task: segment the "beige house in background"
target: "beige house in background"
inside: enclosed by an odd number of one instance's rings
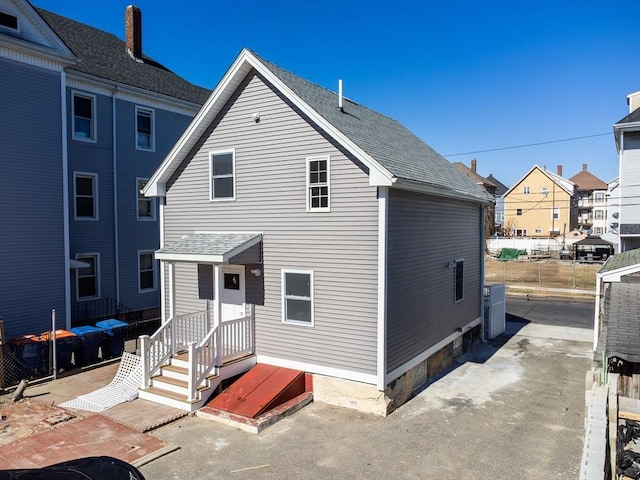
[[[505,221],[504,228],[511,236],[532,237],[554,237],[569,231],[577,226],[577,210],[574,203],[575,184],[562,177],[562,167],[558,166],[557,175],[535,165],[517,182],[504,194]]]

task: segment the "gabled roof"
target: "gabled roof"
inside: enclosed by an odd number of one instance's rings
[[[606,190],[608,188],[606,183],[591,173],[587,170],[585,164],[580,172],[569,179],[571,181],[576,185],[576,189],[579,191]]]
[[[496,185],[496,195],[501,196],[508,190],[508,187],[501,182],[497,179],[491,174],[486,178]]]
[[[92,76],[179,99],[201,106],[209,96],[210,91],[192,84],[149,57],[143,55],[143,62],[137,61],[127,53],[125,42],[114,35],[87,25],[39,8],[35,9],[76,56],[78,61],[66,69]]]
[[[498,186],[486,178],[478,174],[461,162],[454,162],[453,165],[459,170],[466,175],[473,181],[477,184],[482,186],[485,190],[488,188],[494,189]]]
[[[542,168],[535,164],[526,174],[511,187],[505,192],[503,196],[507,196],[510,192],[523,182],[531,173],[537,169],[571,196],[575,195],[574,194],[574,190],[575,186],[573,182],[553,173]]]
[[[146,185],[144,193],[151,196],[165,195],[166,183],[201,137],[247,74],[254,71],[286,98],[315,124],[350,152],[369,169],[370,184],[392,186],[422,191],[434,194],[469,199],[485,203],[491,200],[487,194],[430,147],[395,120],[375,112],[347,99],[342,110],[338,106],[338,95],[282,69],[244,48],[216,87],[207,101]]]
[[[616,254],[608,258],[602,267],[598,270],[597,274],[600,275],[618,270],[630,269],[634,271],[640,271],[640,249],[636,249]]]
[[[623,124],[636,123],[640,122],[640,108],[638,108],[628,114],[616,123],[614,126],[622,126]]]
[[[638,311],[640,311],[640,283],[612,283],[605,293],[604,306],[604,321],[606,325],[606,338],[605,351],[607,358],[618,357],[631,362],[640,363],[640,324],[638,320]]]

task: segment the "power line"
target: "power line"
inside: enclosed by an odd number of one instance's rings
[[[490,149],[476,151],[472,151],[452,154],[446,154],[443,156],[447,157],[465,155],[498,151],[521,148],[557,143],[565,142],[583,139],[596,137],[608,135],[612,135],[612,132],[608,132],[606,133],[602,133],[584,136],[542,142],[519,145],[513,146]]]

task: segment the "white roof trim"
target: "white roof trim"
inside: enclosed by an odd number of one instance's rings
[[[524,179],[528,177],[535,169],[538,169],[552,181],[562,188],[563,190],[571,196],[573,196],[575,192],[574,193],[573,189],[576,185],[571,181],[557,175],[536,165],[534,165],[531,169],[509,188],[502,196],[504,198],[520,185]]]
[[[244,48],[213,91],[209,98],[149,180],[143,192],[147,196],[164,196],[166,192],[166,183],[203,134],[206,129],[216,116],[250,70],[254,68],[271,83],[296,106],[307,115],[332,137],[352,153],[369,168],[370,185],[382,185],[389,186],[393,184],[394,176],[387,170],[319,114],[291,90],[256,57]]]

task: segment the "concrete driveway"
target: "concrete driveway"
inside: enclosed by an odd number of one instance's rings
[[[188,417],[154,431],[153,435],[182,448],[141,467],[147,479],[213,479],[226,478],[249,479],[470,479],[574,479],[578,477],[583,442],[585,374],[590,365],[593,303],[509,297],[507,303],[509,318],[507,334],[477,348],[461,363],[387,418],[380,418],[315,402],[256,436],[195,417]]]

